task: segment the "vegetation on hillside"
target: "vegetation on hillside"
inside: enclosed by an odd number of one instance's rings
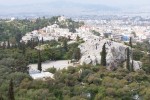
[[[44,27],[48,27],[46,26],[55,24],[59,25],[60,28],[68,28],[70,32],[76,32],[76,28],[78,28],[83,25],[85,24],[82,22],[76,22],[71,19],[66,19],[66,21],[63,21],[59,22],[58,19],[60,16],[55,16],[57,17],[48,18],[42,17],[44,18],[30,19],[17,19],[13,21],[5,20],[0,20],[0,41],[8,41],[8,38],[12,44],[12,42],[15,42],[21,40],[18,38],[20,38],[28,32],[30,32],[34,30],[38,30],[43,28]]]
[[[51,40],[53,41],[40,41],[30,40],[27,44],[23,43],[19,43],[21,36],[27,32],[31,31],[35,29],[39,29],[51,24],[57,23],[58,25],[57,17],[52,17],[51,19],[41,18],[31,21],[26,19],[22,20],[17,19],[17,20],[11,22],[1,21],[0,24],[3,27],[0,27],[0,41],[10,41],[7,43],[12,43],[14,41],[20,44],[12,46],[8,45],[3,45],[0,49],[0,100],[9,100],[9,98],[17,100],[133,100],[137,96],[144,100],[149,100],[150,96],[150,56],[146,53],[150,50],[148,48],[149,46],[147,42],[141,43],[137,43],[137,45],[133,45],[133,60],[140,60],[144,63],[142,69],[135,71],[131,71],[126,69],[121,66],[117,66],[115,70],[111,71],[106,69],[106,49],[104,44],[102,53],[101,51],[102,59],[102,65],[92,66],[94,65],[88,65],[84,64],[76,67],[71,66],[66,69],[60,70],[56,70],[56,68],[46,69],[50,72],[54,74],[54,79],[50,78],[47,78],[43,80],[34,80],[29,76],[28,71],[29,70],[27,66],[30,63],[38,63],[39,60],[39,65],[43,62],[47,60],[74,59],[77,61],[80,59],[81,55],[80,50],[78,46],[82,41],[78,36],[76,43],[68,44],[69,39],[62,37],[58,39],[60,41]],[[67,20],[68,25],[62,22],[60,27],[64,28],[68,27],[70,22],[74,23],[73,27],[71,23],[70,26],[75,28],[79,27],[77,23],[73,21]],[[44,49],[39,52],[34,48],[38,46],[44,46]],[[38,70],[42,69],[40,65]],[[129,66],[126,68],[130,69]]]

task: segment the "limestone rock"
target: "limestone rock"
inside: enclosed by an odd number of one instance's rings
[[[102,46],[103,46],[105,42],[106,44],[106,50],[107,54],[106,56],[107,68],[110,69],[114,69],[114,68],[119,66],[121,63],[126,61],[126,50],[127,46],[121,43],[118,43],[113,41],[107,40],[105,39],[101,40],[97,38],[98,39],[90,39],[84,43],[80,45],[79,46],[79,47],[81,51],[82,56],[80,60],[80,64],[84,64],[82,63],[89,64],[94,64],[92,65],[100,64],[101,59],[101,55],[100,54],[102,50]],[[141,68],[141,63],[138,61],[134,61],[134,69],[136,70]]]
[[[134,70],[137,70],[142,68],[142,63],[139,61],[135,61],[134,59],[133,64]]]

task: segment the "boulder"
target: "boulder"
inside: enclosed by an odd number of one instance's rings
[[[137,70],[142,68],[142,62],[133,60],[133,66],[134,70]]]

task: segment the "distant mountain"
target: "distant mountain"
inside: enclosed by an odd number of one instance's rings
[[[65,2],[52,1],[54,2],[50,2],[44,3],[44,2],[40,4],[37,3],[33,4],[11,5],[1,5],[0,3],[0,13],[3,14],[11,14],[30,13],[34,14],[37,13],[41,13],[45,14],[43,13],[59,14],[65,14],[63,15],[70,14],[75,14],[90,13],[100,11],[118,11],[121,9],[114,7],[113,7],[97,4],[77,3],[69,1],[71,2],[66,1],[68,2],[63,1]]]
[[[60,3],[56,2],[50,2],[52,3],[48,3],[47,6],[55,8],[70,8],[71,11],[71,8],[78,8],[83,9],[87,9],[92,10],[90,9],[97,10],[104,10],[109,11],[120,10],[118,8],[114,7],[107,6],[98,4],[91,4],[83,3],[85,4],[81,3],[67,2]]]
[[[138,6],[120,7],[120,8],[118,7],[108,6],[100,4],[96,4],[84,3],[80,3],[74,2],[70,0],[71,1],[59,0],[61,1],[57,0],[55,1],[51,1],[43,2],[37,3],[39,2],[24,4],[15,4],[11,5],[11,4],[4,5],[0,4],[0,17],[3,16],[41,16],[52,15],[50,16],[59,15],[73,16],[78,15],[90,15],[107,14],[122,14],[131,13],[129,14],[138,13],[149,13],[150,9],[150,7],[136,7]]]

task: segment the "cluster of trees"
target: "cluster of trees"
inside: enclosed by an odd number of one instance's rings
[[[54,20],[50,18],[48,19],[42,18],[38,18],[34,20],[25,19],[23,20],[17,19],[13,21],[8,21],[4,20],[0,21],[0,40],[3,41],[7,41],[9,39],[14,42],[14,40],[15,38],[17,43],[19,39],[18,38],[22,37],[25,33],[30,32],[34,30],[37,30],[42,28],[45,27],[50,24],[51,20],[52,21]]]
[[[28,74],[28,69],[27,65],[30,63],[38,63],[38,70],[42,71],[42,67],[41,65],[42,61],[50,60],[69,59],[74,59],[79,60],[81,55],[80,54],[80,49],[78,49],[78,45],[80,44],[80,41],[77,42],[72,44],[67,44],[68,40],[68,39],[62,37],[59,41],[55,41],[55,40],[47,42],[45,42],[42,44],[42,41],[39,41],[39,45],[45,45],[46,43],[46,49],[42,50],[38,50],[34,49],[34,47],[32,48],[33,45],[30,44],[24,44],[20,43],[21,46],[6,48],[0,48],[0,76],[0,99],[3,98],[2,100],[7,100],[8,99],[8,94],[10,95],[9,97],[13,97],[13,93],[9,93],[14,91],[16,93],[16,89],[20,89],[18,88],[17,88],[21,83],[21,81],[26,80],[32,81],[32,79]],[[9,89],[13,89],[12,87],[9,87],[14,83],[14,89],[15,90],[11,90]],[[20,92],[18,95],[22,95]],[[33,44],[35,44],[34,41],[33,42],[32,40]],[[35,98],[37,97],[34,94]],[[33,98],[30,99],[33,100]],[[16,99],[16,96],[15,97]]]
[[[56,23],[65,28],[67,27],[71,27],[70,30],[75,31],[74,29],[78,27],[81,23],[79,24],[69,19],[67,20],[67,24],[62,22],[60,24],[57,17],[52,17],[51,19],[41,18],[32,21],[26,20],[17,20],[10,22],[1,21],[0,24],[3,27],[0,27],[0,40],[7,41],[4,47],[0,48],[0,100],[62,100],[132,100],[137,96],[141,99],[145,100],[149,100],[150,96],[150,56],[146,54],[148,45],[147,42],[133,46],[132,43],[132,39],[130,39],[129,45],[131,49],[127,48],[127,54],[126,68],[119,67],[113,71],[108,71],[105,66],[106,66],[106,56],[107,54],[105,44],[103,46],[101,54],[102,58],[101,61],[101,65],[94,66],[85,64],[75,67],[68,67],[68,69],[58,70],[54,68],[48,69],[48,71],[54,74],[54,79],[50,78],[46,78],[45,80],[33,80],[28,74],[28,69],[27,65],[30,63],[38,63],[38,68],[41,72],[42,69],[41,62],[47,60],[72,59],[79,60],[81,56],[80,50],[77,46],[83,41],[77,36],[77,42],[72,44],[68,44],[69,39],[61,37],[57,40],[43,42],[45,41],[32,40],[27,43],[20,43],[21,36],[25,33],[32,30],[41,28],[50,24]],[[137,71],[133,71],[133,63],[130,62],[130,56],[143,62],[143,68]],[[45,45],[45,50],[39,50],[33,49],[38,45]],[[10,43],[13,43],[12,40],[15,40],[17,45],[11,46],[10,47]],[[24,30],[24,25],[27,25],[28,28]]]
[[[12,79],[14,81],[15,87],[18,86],[19,86],[20,82],[25,78],[33,79],[28,75],[28,69],[27,64],[28,66],[28,61],[26,60],[24,56],[20,51],[19,49],[0,49],[0,99],[3,100],[7,100],[9,96],[7,95],[9,94],[11,95],[10,91],[11,92],[13,91],[9,90],[9,84],[13,81],[9,81]],[[12,100],[14,99],[9,99]],[[4,99],[1,99],[2,98]]]
[[[74,59],[79,60],[81,55],[80,56],[80,51],[78,48],[79,43],[80,45],[80,41],[75,42],[77,43],[69,44],[68,46],[67,41],[68,43],[69,39],[62,37],[60,37],[59,41],[51,40],[53,41],[48,41],[44,42],[44,40],[40,41],[37,39],[31,39],[26,45],[24,42],[20,42],[22,35],[26,33],[35,29],[39,29],[44,27],[48,25],[49,23],[54,24],[58,17],[54,17],[50,19],[41,18],[43,19],[36,19],[35,21],[23,20],[16,20],[12,22],[8,22],[2,21],[0,23],[2,26],[0,30],[0,40],[3,44],[0,48],[0,100],[14,100],[18,99],[18,100],[22,99],[33,100],[37,98],[37,91],[35,91],[31,89],[29,95],[29,99],[26,94],[26,96],[22,98],[23,92],[26,92],[23,90],[20,91],[20,85],[24,87],[26,83],[28,85],[28,81],[36,83],[36,81],[33,81],[31,77],[28,74],[28,70],[29,70],[27,66],[29,63],[38,63],[38,70],[42,70],[41,62],[48,60],[70,59]],[[45,49],[41,51],[42,50],[36,50],[35,47],[38,46],[42,46],[40,45],[45,45]],[[29,27],[30,25],[33,26],[29,28],[24,31],[19,27],[23,27],[24,23],[25,24]],[[40,94],[43,93],[44,95],[48,93],[48,89],[44,92],[42,89],[43,85],[42,84],[41,89],[38,93]],[[25,83],[21,84],[23,80]],[[40,100],[43,100],[43,97],[39,97],[42,99]],[[8,32],[8,33],[5,32],[9,31]],[[42,80],[39,81],[42,82]],[[36,93],[35,94],[35,95],[32,94]],[[19,28],[14,28],[17,27]],[[33,87],[35,86],[34,84]]]
[[[27,76],[20,78],[22,76],[12,77],[14,78],[13,85],[13,92],[15,100],[115,100],[133,100],[137,94],[140,99],[147,100],[149,100],[150,96],[149,92],[150,90],[149,85],[150,87],[150,75],[146,74],[143,70],[139,70],[135,72],[131,72],[127,70],[122,68],[118,68],[117,70],[113,71],[109,71],[103,66],[99,66],[85,65],[84,63],[84,65],[76,67],[68,67],[68,69],[58,70],[57,71],[53,69],[54,77],[56,79],[47,78],[43,81],[44,80],[33,80]],[[1,96],[4,100],[8,98],[8,90],[12,92],[10,89],[10,86],[12,81],[7,82],[7,83],[0,85],[0,90]]]
[[[92,33],[97,36],[98,36],[102,35],[98,32],[94,30],[92,30]]]
[[[133,59],[138,60],[142,62],[142,68],[148,75],[150,72],[150,44],[148,40],[146,40],[140,43],[136,43],[136,45],[133,45]]]
[[[71,19],[67,19],[64,21],[59,22],[57,19],[56,23],[61,27],[59,28],[68,28],[69,30],[69,32],[71,32],[75,33],[77,28],[82,27],[80,26],[84,25],[84,22],[76,22]]]
[[[68,67],[68,69],[58,70],[54,68],[48,70],[54,74],[54,79],[48,78],[44,80],[34,80],[27,74],[27,70],[28,58],[21,52],[23,51],[17,48],[0,49],[0,85],[0,100],[6,100],[10,98],[10,96],[12,100],[115,100],[130,100],[134,99],[136,95],[141,99],[149,100],[150,82],[150,75],[147,71],[149,69],[135,71],[131,71],[120,67],[113,71],[108,71],[105,66],[106,66],[106,62],[105,56],[106,58],[105,43],[101,55],[104,57],[102,65],[93,66],[91,65],[84,65],[76,67]],[[66,41],[63,37],[59,42],[55,41],[51,42],[51,47],[55,47],[58,44],[62,44],[62,50],[73,55],[72,50],[76,50],[77,53],[79,48],[75,49],[78,45],[77,43],[70,45],[66,44]],[[37,58],[41,56],[41,57],[46,56],[41,54],[45,51],[38,52],[36,51]],[[29,47],[27,47],[26,53],[33,50]],[[40,71],[40,66],[39,69]]]
[[[38,63],[39,53],[38,51],[40,51],[34,48],[36,47],[40,47],[44,48],[40,53],[41,57],[40,57],[42,62],[48,60],[63,60],[72,59],[79,60],[81,56],[80,52],[80,48],[79,50],[78,45],[83,41],[78,41],[74,43],[70,44],[66,43],[70,40],[66,39],[68,38],[60,37],[59,41],[55,41],[55,40],[43,42],[41,41],[36,41],[32,40],[30,41],[26,44],[23,42],[18,45],[14,47],[15,46],[12,46],[8,48],[8,46],[4,46],[6,47],[1,49],[4,51],[10,50],[17,50],[15,51],[20,52],[29,63]]]
[[[82,22],[76,22],[71,19],[66,19],[66,21],[59,22],[58,19],[61,16],[54,16],[56,17],[49,18],[41,17],[43,18],[31,19],[17,19],[13,21],[5,20],[0,20],[0,41],[7,42],[8,40],[11,44],[15,45],[19,43],[21,38],[22,38],[22,36],[26,34],[28,32],[30,32],[34,30],[38,30],[49,25],[57,24],[61,27],[59,28],[68,28],[70,32],[76,32],[76,29],[85,24]]]

